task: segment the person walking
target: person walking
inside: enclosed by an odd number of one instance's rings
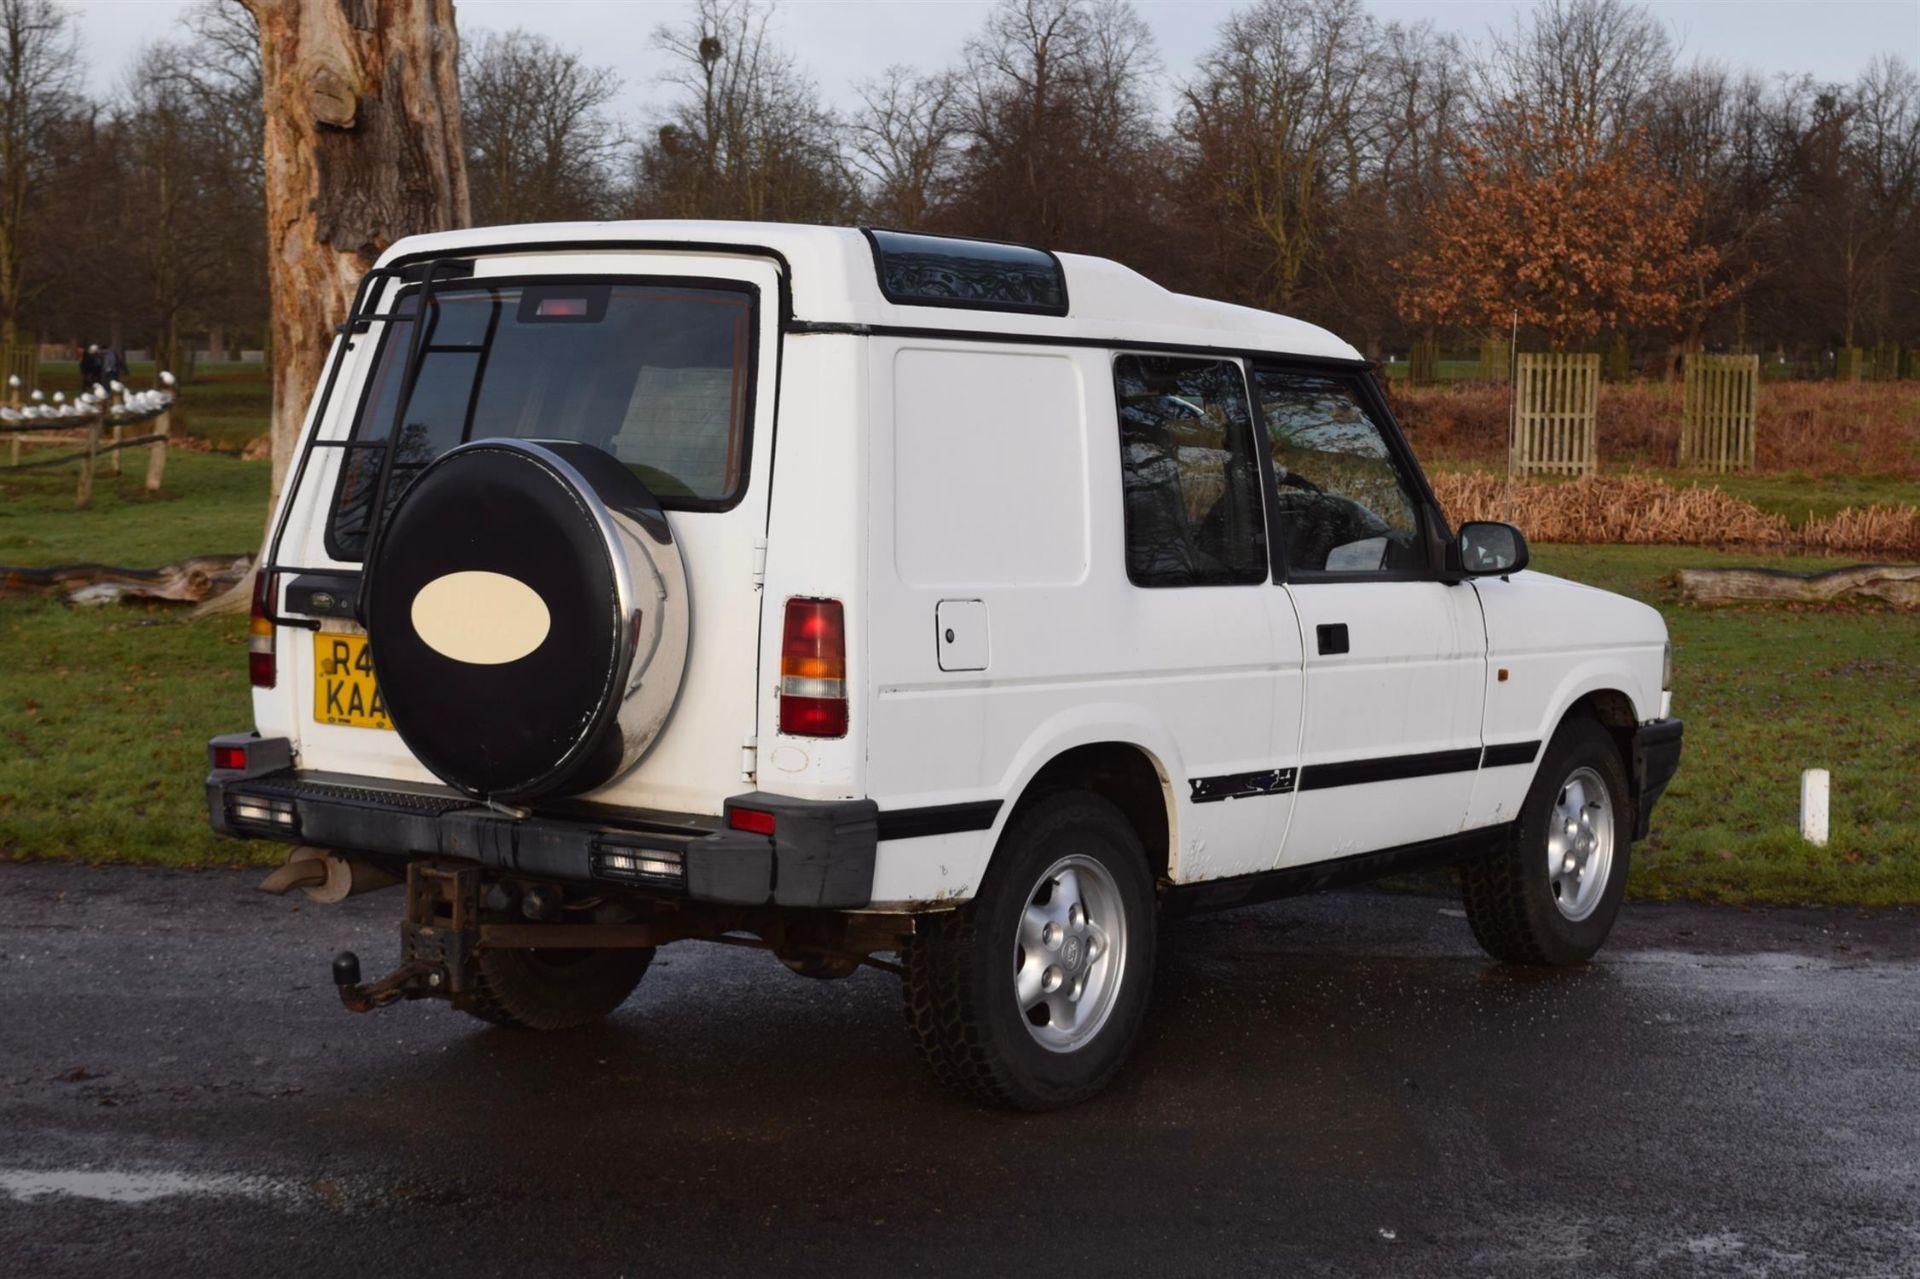
[[[97,384],[104,385],[107,379],[102,376],[102,349],[96,344],[90,344],[83,354],[79,363],[79,372],[83,393]]]

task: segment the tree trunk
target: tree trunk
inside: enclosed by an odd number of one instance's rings
[[[272,308],[269,346],[273,353],[272,496],[277,501],[291,462],[307,404],[323,369],[336,326],[345,319],[358,280],[392,242],[406,235],[465,226],[470,218],[458,106],[457,47],[452,0],[245,0],[257,21],[262,39],[269,283]]]
[[[1684,600],[1704,604],[1780,601],[1814,603],[1871,599],[1906,608],[1920,608],[1920,566],[1860,565],[1807,574],[1767,568],[1681,569],[1674,574]]]

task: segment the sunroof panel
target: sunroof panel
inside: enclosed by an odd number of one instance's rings
[[[1061,316],[1067,314],[1067,296],[1063,268],[1053,253],[1024,245],[869,229],[881,290],[889,301],[900,304],[1034,313]]]

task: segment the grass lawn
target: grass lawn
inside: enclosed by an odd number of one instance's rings
[[[1632,889],[1637,896],[1772,902],[1920,903],[1920,669],[1920,620],[1882,609],[1700,609],[1679,606],[1664,579],[1676,566],[1768,562],[1807,570],[1839,561],[1756,557],[1677,547],[1538,546],[1537,567],[1648,600],[1666,613],[1676,648],[1675,712],[1688,722],[1686,756],[1646,843],[1636,849]],[[277,863],[283,851],[267,844],[218,841],[207,830],[200,785],[207,737],[251,723],[242,620],[189,622],[181,609],[136,604],[84,610],[36,597],[0,599],[0,858],[55,857],[184,865]],[[93,559],[133,566],[153,565],[194,553],[247,550],[260,540],[267,466],[219,456],[178,454],[169,463],[167,494],[146,499],[135,476],[103,477],[91,511],[71,510],[71,475],[0,478],[0,563],[41,564]],[[1834,772],[1833,845],[1819,852],[1802,846],[1797,833],[1798,776],[1808,766],[1825,766]]]
[[[0,468],[0,564],[21,566],[95,561],[130,567],[151,567],[199,554],[244,553],[257,549],[264,535],[270,463],[242,461],[234,457],[170,450],[161,493],[144,493],[145,449],[129,450],[122,476],[103,468],[97,470],[92,505],[75,511],[76,466],[12,473]]]
[[[1636,896],[1779,902],[1920,903],[1920,796],[1912,785],[1920,773],[1920,619],[1886,609],[1702,608],[1678,606],[1661,579],[1675,567],[1768,563],[1804,570],[1836,566],[1844,561],[1798,557],[1789,561],[1670,547],[1545,546],[1535,549],[1538,568],[1640,597],[1663,608],[1674,643],[1675,713],[1687,723],[1682,768],[1655,814],[1652,837],[1635,848],[1632,888]],[[1831,844],[1822,851],[1804,845],[1797,834],[1800,770],[1818,766],[1833,771]]]

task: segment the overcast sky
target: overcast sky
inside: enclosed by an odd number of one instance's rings
[[[1878,52],[1890,50],[1920,65],[1920,0],[1653,0],[1649,6],[1667,26],[1683,56],[1766,72],[1808,73],[1824,81],[1847,82]],[[951,64],[991,6],[990,0],[783,0],[776,21],[781,38],[831,102],[842,106],[852,99],[851,85],[896,62],[931,69]],[[617,71],[626,83],[619,109],[630,124],[652,113],[661,58],[651,49],[650,34],[658,24],[679,20],[689,8],[682,0],[456,0],[461,31],[526,27]],[[189,5],[181,0],[66,0],[78,14],[94,92],[110,94],[136,52],[149,41],[187,34],[179,20]],[[1220,19],[1240,5],[1229,0],[1134,0],[1156,37],[1162,63],[1170,75],[1183,75],[1210,43]],[[1426,21],[1473,38],[1509,25],[1527,6],[1526,0],[1366,0],[1382,19],[1406,22]]]

